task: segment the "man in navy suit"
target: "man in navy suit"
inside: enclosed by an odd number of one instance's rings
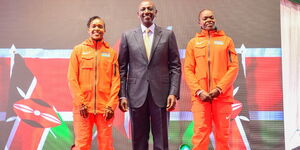
[[[181,66],[176,39],[173,31],[164,29],[153,23],[153,21],[157,13],[155,5],[151,0],[145,0],[140,3],[138,12],[137,13],[141,21],[141,25],[135,29],[124,32],[122,35],[119,52],[119,60],[121,81],[120,98],[119,108],[124,112],[128,110],[128,105],[131,118],[132,144],[134,150],[147,150],[149,137],[150,127],[152,132],[154,144],[154,150],[168,150],[168,111],[174,110],[180,91]]]

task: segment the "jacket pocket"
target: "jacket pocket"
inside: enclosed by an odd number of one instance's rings
[[[92,81],[94,73],[93,72],[95,58],[92,56],[81,56],[80,69],[79,78],[79,82],[82,84],[87,84]]]
[[[194,52],[196,63],[196,75],[198,79],[206,78],[207,74],[208,63],[207,61],[206,50],[206,46],[202,47],[204,48],[196,47]]]
[[[114,66],[113,71],[114,76],[116,76],[117,72],[117,70],[116,66],[117,66],[115,62],[113,65]]]
[[[81,68],[84,69],[92,69],[94,65],[94,56],[82,56],[82,61]]]
[[[169,84],[170,83],[170,79],[168,78],[161,78],[159,79],[161,83],[165,84]]]
[[[205,57],[206,53],[206,46],[197,46],[199,47],[195,47],[194,52],[195,58],[201,57]]]
[[[92,87],[91,89],[91,84],[85,84],[81,85],[81,90],[83,93],[91,91]]]
[[[202,47],[195,47],[194,52],[195,58],[197,62],[201,61],[205,61],[206,59],[206,46]]]
[[[228,52],[229,62],[232,63],[232,55],[237,55],[237,53],[233,50],[229,49]]]
[[[136,82],[136,78],[128,78],[127,83],[130,84],[135,84]]]

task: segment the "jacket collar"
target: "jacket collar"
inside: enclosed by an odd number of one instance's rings
[[[213,36],[211,37],[220,36],[224,36],[225,34],[223,30],[209,30],[211,31],[206,30],[202,30],[198,33],[196,33],[196,37],[202,37]]]
[[[100,47],[103,45],[104,47],[109,48],[109,44],[108,43],[103,40],[105,39],[103,39],[100,41],[95,41],[90,38],[86,39],[82,44],[88,46],[92,48],[95,48],[95,50],[97,45],[98,49]]]

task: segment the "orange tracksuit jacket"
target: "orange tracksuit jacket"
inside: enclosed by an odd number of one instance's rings
[[[208,149],[209,141],[209,136],[212,130],[212,126],[214,123],[214,131],[216,146],[216,150],[228,150],[229,148],[228,142],[229,134],[229,117],[231,114],[231,104],[233,101],[233,85],[238,73],[238,59],[232,39],[225,35],[223,31],[208,31],[202,30],[202,32],[196,34],[196,37],[190,40],[187,46],[186,51],[184,70],[186,81],[191,90],[192,95],[192,109],[194,120],[194,134],[192,140],[193,146],[193,150],[203,150]],[[202,102],[196,94],[197,90],[203,90],[209,93],[209,92],[217,87],[221,89],[221,94],[210,103],[208,102]]]
[[[96,42],[89,38],[82,43],[76,46],[75,47],[71,55],[68,73],[68,77],[69,85],[73,99],[74,111],[79,111],[81,104],[85,104],[88,108],[88,112],[96,114],[99,113],[104,113],[104,109],[109,106],[114,110],[118,104],[118,94],[120,86],[119,66],[118,64],[116,51],[109,47],[108,43],[102,41]]]
[[[221,95],[217,99],[226,102],[232,102],[233,100],[232,93],[233,95],[233,84],[237,76],[238,72],[238,58],[234,46],[234,44],[231,38],[225,35],[225,33],[221,30],[213,31],[209,31],[202,30],[202,33],[197,33],[195,37],[189,41],[186,49],[186,53],[184,69],[186,81],[193,95],[199,90],[203,90],[209,92],[217,87],[219,87],[222,91]],[[198,99],[198,96],[193,96],[192,99],[193,101]],[[210,63],[207,61],[210,60]]]

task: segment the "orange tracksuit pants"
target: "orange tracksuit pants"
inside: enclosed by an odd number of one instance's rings
[[[215,99],[211,102],[213,103],[207,102],[203,102],[199,100],[197,100],[193,101],[192,108],[193,115],[194,119],[194,134],[192,138],[193,150],[207,150],[209,145],[209,136],[213,128],[213,130],[216,144],[216,150],[229,150],[228,140],[229,138],[229,127],[231,111],[232,111],[231,104],[230,102],[225,102]]]
[[[97,130],[98,150],[114,150],[113,145],[112,133],[112,129],[113,117],[109,120],[105,120],[105,119],[102,114],[97,114],[95,116],[92,112],[88,114],[88,118],[84,118],[80,116],[80,113],[73,113],[73,117],[74,121],[73,126],[74,124],[75,142],[75,150],[90,150],[91,148],[92,136],[92,132],[94,124],[96,125]]]

